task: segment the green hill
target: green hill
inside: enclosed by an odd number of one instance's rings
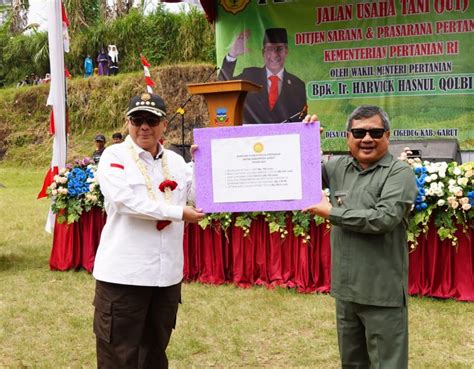
[[[146,87],[143,78],[143,71],[110,77],[75,78],[67,81],[68,107],[69,115],[68,156],[67,161],[91,155],[95,147],[93,139],[97,133],[102,133],[110,140],[113,132],[120,131],[125,132],[125,111],[130,97],[144,91]],[[50,108],[45,105],[49,91],[49,85],[36,86],[5,89],[0,89],[0,164],[11,166],[48,166],[51,160],[52,137],[49,133],[49,114]],[[168,117],[172,116],[188,96],[187,84],[205,81],[215,68],[207,64],[194,64],[192,65],[176,65],[151,69],[152,78],[158,86],[153,91],[162,96],[167,104]],[[202,127],[208,124],[207,106],[201,96],[194,96],[185,108],[185,144],[192,143],[192,129]],[[165,145],[181,143],[181,116],[177,116],[168,127]],[[216,75],[212,75],[209,80],[215,80]]]

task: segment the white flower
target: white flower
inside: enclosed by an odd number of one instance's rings
[[[463,204],[462,207],[463,210],[466,211],[470,210],[472,206],[468,203],[467,204]]]
[[[58,192],[58,190],[54,189],[51,191],[51,193],[53,196],[57,196]]]
[[[436,174],[432,174],[431,176],[431,180],[434,181],[438,179],[438,175]]]
[[[96,185],[95,183],[90,183],[89,187],[89,191],[91,191],[91,193],[94,189]]]
[[[425,178],[425,182],[430,183],[432,181],[431,176],[428,176]]]
[[[462,178],[458,178],[457,183],[461,186],[466,186],[468,182],[468,178],[464,177],[460,177]]]
[[[449,185],[452,186],[456,184],[456,181],[454,179],[450,179],[448,182]]]
[[[53,178],[53,179],[55,182],[59,182],[61,177],[59,175],[55,175]]]
[[[58,182],[63,184],[67,183],[68,179],[67,177],[60,177],[58,181]]]
[[[446,201],[442,199],[440,199],[439,201],[438,199],[437,205],[440,206],[440,207],[445,205],[446,203]]]
[[[454,202],[450,202],[452,203],[450,204],[453,209],[456,209],[459,205],[460,204],[456,201],[452,201]]]
[[[457,190],[459,191],[454,192],[454,193],[457,197],[461,197],[463,194],[463,193],[462,189]]]
[[[461,175],[462,172],[460,168],[459,167],[455,167],[453,170],[453,174],[455,174],[457,176]]]
[[[453,196],[451,196],[447,198],[448,203],[450,203],[456,200],[457,199]]]
[[[472,177],[474,173],[473,170],[467,170],[465,173],[465,177],[468,178]]]
[[[48,186],[52,189],[56,189],[57,187],[57,183],[56,182],[52,182],[50,186]]]
[[[441,178],[445,178],[446,176],[446,172],[444,171],[440,171],[439,174],[440,179]]]

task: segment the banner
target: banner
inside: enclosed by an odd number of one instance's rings
[[[468,0],[405,0],[367,1],[329,0],[325,1],[297,0],[220,0],[218,7],[216,34],[217,65],[222,67],[221,72],[228,70],[229,63],[235,63],[228,78],[253,76],[248,71],[263,68],[279,55],[283,62],[286,73],[304,82],[308,112],[317,113],[324,129],[322,147],[326,151],[346,151],[345,126],[347,117],[354,108],[363,104],[379,105],[385,109],[391,119],[391,139],[422,139],[457,138],[462,150],[474,150],[474,124],[473,119],[474,99],[473,78],[474,67],[470,57],[474,54],[474,4]],[[264,48],[265,29],[286,29],[288,49]],[[296,83],[284,76],[280,90],[292,85],[293,91]],[[249,115],[258,115],[262,105],[255,105]],[[285,97],[276,104],[288,103],[290,97]],[[270,89],[264,80],[259,80],[264,89]],[[295,98],[296,94],[292,92],[288,96]]]

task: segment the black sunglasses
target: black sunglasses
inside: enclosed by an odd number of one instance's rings
[[[353,137],[357,139],[361,139],[365,137],[368,132],[370,136],[370,137],[374,139],[378,139],[382,138],[386,130],[384,128],[364,129],[360,128],[356,128],[354,129],[350,129],[351,134],[352,133]]]
[[[145,123],[147,123],[150,127],[154,127],[158,126],[161,120],[159,117],[155,116],[130,116],[130,121],[132,125],[138,127]]]

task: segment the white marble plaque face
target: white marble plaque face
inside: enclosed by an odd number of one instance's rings
[[[302,186],[300,134],[287,134],[280,135],[232,138],[216,139],[211,140],[212,174],[213,202],[220,203],[291,200],[302,200]]]

